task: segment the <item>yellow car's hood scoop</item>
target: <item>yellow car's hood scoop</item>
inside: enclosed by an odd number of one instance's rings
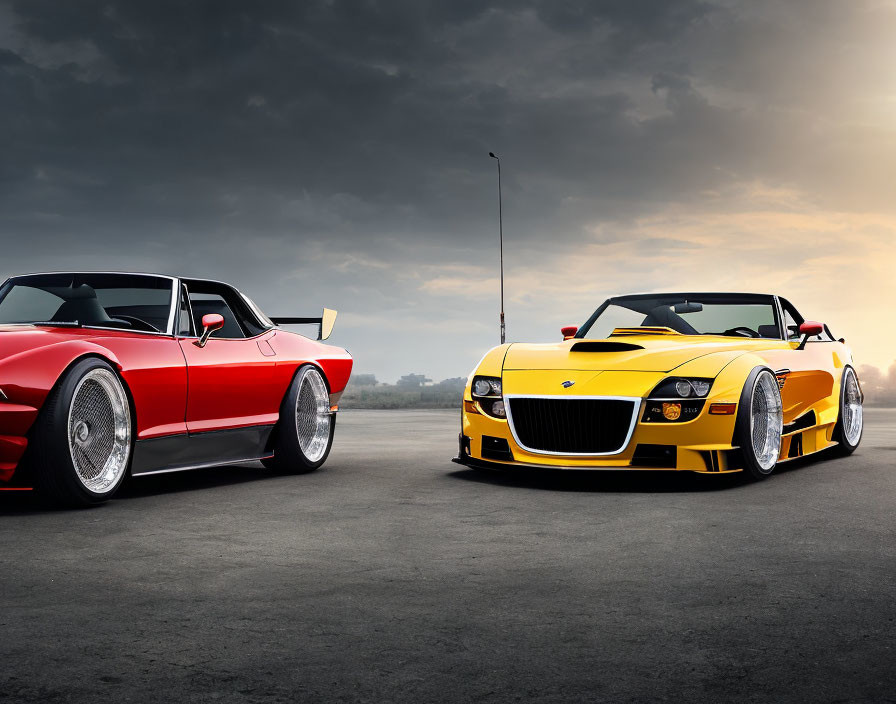
[[[693,359],[718,352],[746,351],[750,344],[745,340],[712,338],[680,335],[647,335],[628,337],[623,341],[614,335],[615,339],[597,340],[571,339],[563,342],[546,344],[515,343],[510,346],[505,356],[503,368],[507,370],[562,370],[605,371],[610,370],[668,372]]]
[[[640,350],[644,350],[643,346],[635,344],[612,341],[600,341],[582,340],[584,341],[575,342],[570,349],[570,352],[622,352]]]

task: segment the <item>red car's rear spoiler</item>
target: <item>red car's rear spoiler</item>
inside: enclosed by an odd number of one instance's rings
[[[314,324],[318,324],[318,340],[326,340],[330,335],[334,326],[337,315],[337,311],[324,308],[320,317],[271,317],[270,319],[275,325]]]

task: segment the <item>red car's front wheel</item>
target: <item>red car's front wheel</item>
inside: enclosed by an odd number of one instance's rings
[[[66,505],[84,506],[105,502],[117,491],[127,472],[132,447],[131,414],[128,399],[122,383],[113,369],[101,359],[89,358],[78,362],[69,369],[45,402],[32,437],[32,466],[36,487],[53,500]]]

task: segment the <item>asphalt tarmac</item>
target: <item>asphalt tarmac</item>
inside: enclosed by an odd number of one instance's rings
[[[340,414],[335,447],[324,469],[312,475],[277,477],[254,465],[132,480],[112,503],[91,510],[45,511],[27,492],[0,492],[0,701],[81,702],[513,702],[644,701],[896,702],[896,411],[868,410],[862,447],[850,458],[802,462],[759,484],[735,478],[656,473],[496,474],[467,470],[449,462],[456,449],[459,412],[347,411]]]

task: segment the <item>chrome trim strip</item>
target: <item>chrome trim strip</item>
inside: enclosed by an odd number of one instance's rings
[[[13,323],[3,323],[3,327],[57,327],[69,329],[88,329],[105,330],[126,333],[159,336],[172,337],[172,335],[162,331],[135,330],[127,328],[76,324],[63,322],[45,322]]]
[[[174,327],[175,315],[177,307],[178,297],[178,280],[172,277],[171,282],[171,294],[169,306],[169,316],[166,330],[168,335],[174,335]]]
[[[30,272],[9,277],[7,281],[18,278],[30,276],[65,274],[105,274],[128,275],[156,277],[170,280],[176,278],[170,275],[147,272],[125,271],[97,270],[62,270],[60,271],[52,271]]]
[[[773,295],[777,319],[779,339],[787,341],[787,335],[786,326],[784,322],[784,316],[783,307],[777,294]]]
[[[519,447],[525,451],[534,454],[553,456],[592,457],[615,455],[620,454],[626,450],[631,440],[640,415],[640,409],[643,401],[642,397],[610,396],[577,396],[555,395],[505,394],[504,398],[508,401],[505,406],[507,421],[514,440]],[[513,422],[510,400],[516,398],[528,398],[558,400],[615,400],[628,401],[634,403],[630,427],[621,447],[615,451],[596,453],[577,453],[545,451],[531,448],[523,444],[519,438]]]
[[[78,327],[82,329],[92,329],[113,331],[123,333],[127,333],[148,335],[168,337],[172,337],[172,334],[162,331],[157,332],[153,331],[139,330],[134,330],[125,328],[94,325],[79,325]]]
[[[185,283],[179,279],[178,282],[179,300],[177,307],[177,319],[176,338],[186,338],[197,337],[193,335],[195,326],[193,317],[192,306],[189,297],[188,291]],[[181,303],[185,304],[187,309],[187,313],[189,320],[189,331],[185,335],[180,332],[180,323]]]
[[[277,327],[250,298],[241,291],[235,288],[233,290],[241,297],[255,317],[257,322],[259,322],[261,326],[270,329]]]
[[[233,338],[227,338],[215,336],[209,338],[209,340],[226,341],[239,341],[256,340],[272,332],[272,329],[265,329],[260,333],[251,337]],[[197,340],[202,336],[192,335],[179,335],[178,339],[193,340]]]

